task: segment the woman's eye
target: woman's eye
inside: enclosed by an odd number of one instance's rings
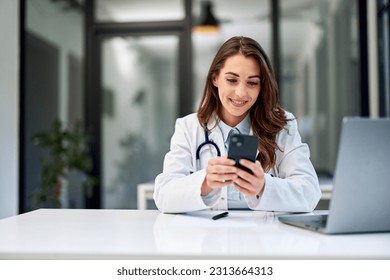
[[[248,85],[251,86],[257,86],[258,84],[258,82],[248,82]]]
[[[226,79],[229,83],[234,83],[238,81],[235,79],[228,79],[230,78]]]

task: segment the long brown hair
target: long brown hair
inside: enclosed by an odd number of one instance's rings
[[[287,120],[284,109],[281,107],[279,99],[279,91],[272,66],[266,54],[257,41],[247,37],[237,36],[229,39],[219,49],[210,67],[207,77],[205,86],[197,114],[199,122],[202,126],[209,121],[214,113],[221,119],[222,106],[218,94],[218,89],[214,86],[212,82],[219,74],[224,65],[226,59],[239,53],[246,57],[250,57],[255,59],[259,65],[261,81],[260,93],[255,103],[250,109],[250,120],[254,135],[260,136],[259,154],[257,159],[260,161],[264,169],[268,170],[275,165],[275,151],[279,148],[276,143],[276,135],[285,127]]]

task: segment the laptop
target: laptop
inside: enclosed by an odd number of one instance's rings
[[[352,233],[385,232],[390,231],[390,118],[374,119],[355,117],[343,119],[338,155],[333,183],[333,190],[328,211],[323,214],[310,213],[304,214],[293,214],[283,215],[278,218],[280,222],[291,225],[329,234]]]

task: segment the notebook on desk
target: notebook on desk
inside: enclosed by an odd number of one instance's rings
[[[333,189],[328,214],[291,214],[280,216],[279,220],[284,223],[328,234],[347,233],[380,232],[390,231],[390,118],[382,119],[354,118],[345,118],[342,125],[338,156],[333,184]]]

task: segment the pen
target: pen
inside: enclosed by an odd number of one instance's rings
[[[228,214],[228,212],[225,212],[218,214],[212,217],[213,220],[216,220],[227,216]]]

